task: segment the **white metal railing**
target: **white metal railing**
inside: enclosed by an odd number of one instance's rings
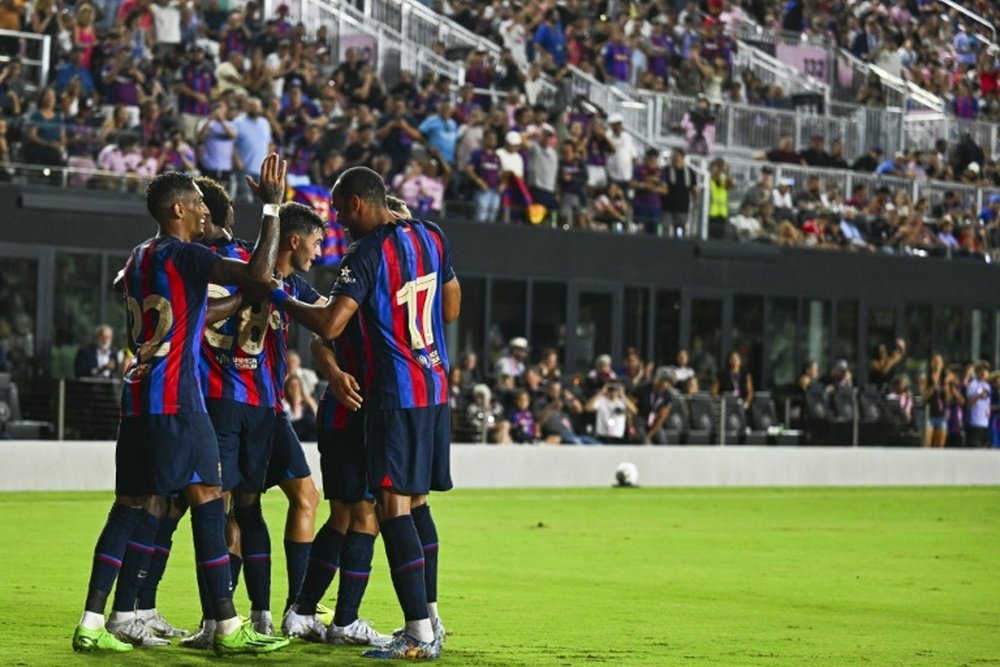
[[[891,106],[897,106],[907,110],[912,105],[921,107],[935,111],[944,112],[947,106],[944,99],[931,93],[912,82],[903,79],[874,64],[869,64],[868,69],[879,78],[887,94],[887,103]]]
[[[903,118],[906,146],[919,148],[933,146],[938,139],[945,139],[952,145],[956,144],[964,133],[969,133],[986,154],[995,158],[1000,155],[1000,125],[990,122],[961,119],[939,112],[925,111],[923,112],[910,112]]]
[[[738,41],[733,63],[734,68],[749,69],[763,82],[781,85],[786,92],[806,92],[822,95],[824,102],[824,109],[828,108],[831,98],[831,88],[829,83],[804,73],[794,66],[784,62],[744,41]]]
[[[996,26],[990,21],[980,15],[975,13],[969,9],[951,0],[937,0],[941,3],[961,13],[973,21],[982,25],[991,32],[993,38],[992,42],[984,39],[980,36],[978,37],[991,46],[995,46],[997,39],[997,33]]]
[[[34,33],[4,30],[0,30],[0,39],[18,39],[17,57],[24,67],[27,88],[31,90],[37,90],[48,84],[50,70],[51,36]],[[0,55],[0,63],[9,63],[13,56],[9,55]],[[31,53],[37,51],[37,56]]]

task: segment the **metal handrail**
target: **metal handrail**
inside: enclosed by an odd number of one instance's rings
[[[954,0],[937,0],[947,6],[960,12],[972,20],[985,26],[990,30],[993,36],[992,43],[984,39],[988,46],[995,46],[997,39],[997,31],[995,26],[990,21],[953,1]]]
[[[34,68],[38,68],[38,78],[34,80],[29,80],[26,87],[33,91],[38,90],[45,86],[49,80],[51,44],[51,36],[29,32],[0,30],[0,37],[5,37],[18,39],[24,42],[40,42],[40,59],[26,57],[23,45],[17,57],[25,67],[26,73],[33,72]],[[0,62],[8,63],[16,56],[0,55]]]

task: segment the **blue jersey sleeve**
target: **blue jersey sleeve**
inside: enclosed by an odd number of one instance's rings
[[[174,256],[174,263],[185,279],[198,283],[208,283],[209,275],[213,267],[222,257],[203,245],[196,243],[182,243]]]
[[[380,260],[380,245],[379,240],[382,236],[374,232],[350,247],[340,265],[340,272],[331,289],[331,298],[341,295],[348,296],[358,304],[362,304],[374,288],[377,279]]]
[[[314,304],[320,299],[321,295],[303,278],[297,274],[293,274],[286,280],[291,284],[292,290],[291,294],[298,300],[307,304]]]

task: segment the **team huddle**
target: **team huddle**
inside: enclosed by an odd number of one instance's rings
[[[461,297],[446,238],[435,224],[411,219],[402,202],[388,198],[380,175],[362,166],[344,171],[331,192],[332,205],[354,241],[327,296],[322,296],[300,276],[319,254],[326,222],[310,207],[284,203],[286,162],[271,154],[262,163],[259,182],[247,181],[265,207],[256,244],[233,238],[233,202],[216,182],[173,172],[157,177],[146,190],[147,207],[160,232],[134,249],[116,283],[124,295],[134,361],[125,373],[116,457],[116,498],[96,545],[84,613],[72,639],[75,651],[122,651],[169,644],[173,637],[191,649],[213,649],[217,654],[265,653],[281,649],[294,639],[369,646],[367,657],[425,659],[438,657],[446,634],[437,612],[438,537],[426,495],[451,488],[449,457],[448,360],[443,326],[458,317]],[[301,446],[282,407],[289,324],[293,320],[315,332],[311,347],[317,370],[329,381],[317,415],[323,492],[330,505],[330,517],[313,536],[318,492]],[[193,635],[168,623],[156,609],[156,596],[180,517],[190,512],[202,619]],[[405,624],[392,634],[380,634],[359,616],[380,531]],[[278,635],[271,614],[271,537],[261,509],[261,493],[277,485],[290,501],[284,537],[289,586]],[[250,620],[237,615],[232,595],[242,573],[250,602]],[[338,571],[340,575],[333,614],[320,604]],[[105,620],[105,608],[113,588],[112,614]]]

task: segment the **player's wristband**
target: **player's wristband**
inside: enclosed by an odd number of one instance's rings
[[[280,205],[271,203],[263,205],[263,216],[279,217],[280,211]]]
[[[271,293],[270,299],[272,303],[276,306],[280,307],[286,301],[287,301],[290,295],[282,289],[276,287]]]

